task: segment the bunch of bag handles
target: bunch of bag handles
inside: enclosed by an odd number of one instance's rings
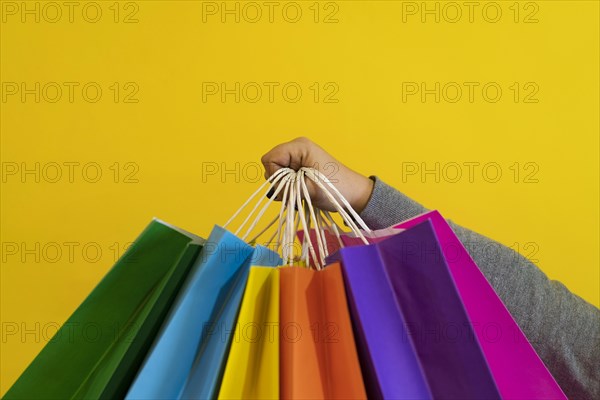
[[[296,171],[290,168],[282,168],[278,170],[267,179],[232,216],[223,227],[227,227],[248,205],[257,195],[264,193],[248,215],[234,233],[238,235],[257,211],[265,199],[268,199],[247,229],[244,234],[240,236],[242,240],[246,240],[273,201],[283,191],[279,213],[269,224],[248,242],[254,244],[258,238],[277,222],[277,229],[266,244],[267,247],[275,240],[275,251],[279,253],[280,247],[284,265],[293,265],[295,261],[293,251],[296,234],[300,226],[304,232],[300,258],[306,266],[310,265],[308,257],[312,258],[317,269],[322,269],[325,265],[325,258],[329,255],[325,232],[326,229],[334,233],[340,246],[344,246],[340,236],[341,230],[328,211],[322,210],[313,206],[306,182],[306,178],[315,183],[317,189],[322,191],[340,215],[342,219],[352,232],[366,244],[369,244],[359,227],[367,232],[371,231],[339,191],[324,174],[313,168],[303,167]],[[319,252],[316,254],[310,235],[311,223],[315,226],[314,231]],[[265,195],[272,192],[271,196]]]

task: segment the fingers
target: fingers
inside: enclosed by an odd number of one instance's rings
[[[302,167],[310,167],[315,168],[321,171],[328,165],[333,165],[338,162],[323,149],[309,139],[303,137],[299,137],[291,141],[276,146],[260,158],[265,170],[265,178],[267,179],[277,171],[282,168],[290,168],[297,171]],[[309,197],[314,205],[320,208],[333,211],[334,207],[322,193],[320,189],[311,181],[307,179],[306,183]],[[281,191],[274,199],[281,202],[283,195]],[[273,197],[275,193],[270,193],[269,198]]]
[[[285,143],[284,145],[278,145],[262,156],[261,161],[265,169],[265,178],[267,179],[278,170],[285,167],[288,167],[290,163],[289,156],[284,147]]]
[[[264,155],[262,156],[261,161],[265,169],[265,178],[269,177],[278,170],[286,167],[294,169],[296,171],[303,167],[307,158],[308,148],[310,141],[304,138],[298,138],[291,141],[276,146]]]

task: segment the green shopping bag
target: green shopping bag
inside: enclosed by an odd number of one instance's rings
[[[154,219],[37,356],[6,394],[4,399],[20,399],[123,398],[190,268],[202,248],[203,239]]]

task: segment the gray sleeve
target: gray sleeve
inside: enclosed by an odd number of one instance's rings
[[[510,312],[569,399],[600,399],[600,310],[569,291],[561,282],[551,280],[534,264],[515,251],[484,236],[448,221],[450,225]],[[375,177],[371,177],[375,182],[373,193],[361,216],[372,229],[381,229],[428,211],[426,208]],[[489,248],[495,249],[491,254]]]

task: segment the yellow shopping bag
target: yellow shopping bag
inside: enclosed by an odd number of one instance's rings
[[[250,271],[239,314],[219,394],[219,399],[279,399],[279,272],[278,268],[253,266]]]

